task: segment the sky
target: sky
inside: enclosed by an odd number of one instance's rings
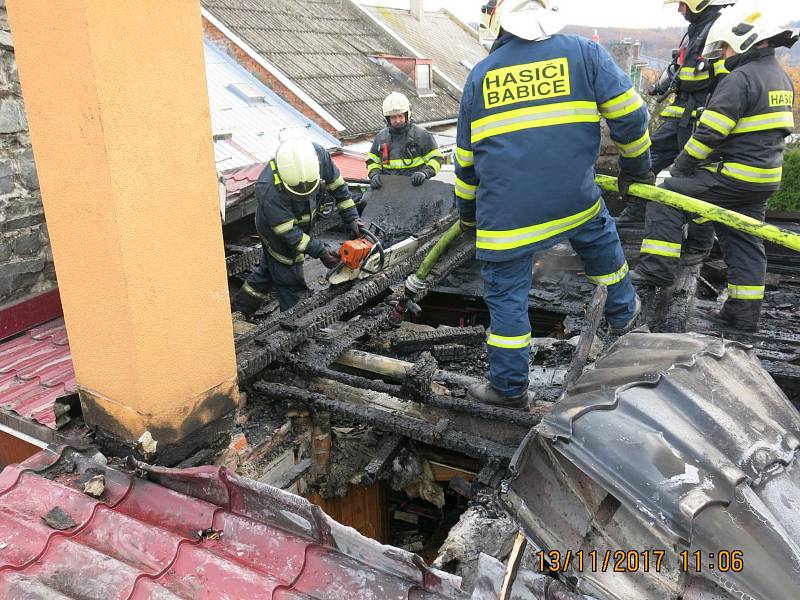
[[[639,27],[654,28],[674,26],[685,26],[685,21],[677,12],[677,4],[672,4],[665,7],[662,0],[554,0],[570,24],[603,27]],[[485,2],[481,0],[425,0],[425,9],[436,10],[444,6],[466,21],[480,21],[480,8]],[[800,0],[763,0],[765,5],[772,4],[786,22],[800,20]],[[410,0],[361,0],[366,4],[408,8]]]

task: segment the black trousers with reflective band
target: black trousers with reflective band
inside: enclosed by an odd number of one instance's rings
[[[258,307],[262,303],[264,298],[270,291],[274,290],[278,298],[281,311],[287,311],[307,295],[308,289],[304,277],[303,264],[288,265],[282,264],[269,255],[262,242],[262,252],[260,262],[247,279],[247,285],[243,287],[234,300],[233,309],[237,311],[237,305],[247,304],[247,310],[240,310],[246,314],[252,314],[258,309],[251,309],[255,301],[248,298],[239,298],[240,295],[245,294],[258,300]],[[248,292],[248,287],[257,293]]]
[[[705,247],[706,240],[691,239],[696,231],[713,229],[716,233],[728,270],[729,297],[722,311],[723,318],[748,326],[756,326],[760,317],[767,263],[763,241],[759,238],[716,223],[689,230],[689,239],[683,240],[683,225],[691,222],[695,215],[653,202],[648,204],[643,247],[637,271],[655,285],[666,286],[672,285],[679,265],[681,249],[674,255],[675,245],[683,245],[684,253],[688,246]],[[668,178],[663,185],[665,189],[693,197],[754,218],[763,222],[768,200],[774,191],[744,191],[726,176],[699,169],[693,176],[684,178]]]

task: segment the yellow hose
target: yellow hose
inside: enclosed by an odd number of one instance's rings
[[[749,217],[704,201],[656,187],[643,184],[631,184],[628,194],[647,200],[656,202],[698,215],[707,219],[747,233],[795,251],[800,252],[800,234],[784,230]],[[600,175],[596,175],[596,182],[599,187],[607,191],[618,192],[618,183],[615,177]]]

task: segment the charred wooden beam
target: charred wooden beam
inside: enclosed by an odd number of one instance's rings
[[[597,286],[593,293],[587,313],[587,319],[582,331],[568,371],[564,381],[564,387],[567,388],[579,378],[584,369],[599,326],[603,316],[604,309],[608,294],[607,286]]]
[[[405,441],[404,437],[394,433],[390,433],[385,435],[378,448],[375,456],[365,468],[361,480],[361,484],[368,487],[376,483],[383,473],[388,467],[404,445]]]
[[[294,387],[270,382],[256,382],[253,387],[264,399],[302,403],[370,425],[384,431],[395,433],[420,442],[443,447],[477,458],[492,458],[507,461],[514,455],[515,447],[504,445],[470,434],[435,425],[423,420],[397,414],[369,406],[360,406]]]
[[[461,413],[490,421],[504,422],[527,427],[532,427],[539,423],[542,417],[549,412],[549,408],[534,407],[531,412],[527,412],[483,404],[455,397],[433,394],[422,399],[421,403],[442,409]],[[304,364],[298,368],[303,373],[333,380],[354,387],[374,391],[396,397],[401,397],[401,386],[391,384],[312,365]]]
[[[421,351],[430,351],[433,346],[452,344],[468,345],[481,344],[485,339],[485,330],[481,325],[472,327],[444,328],[431,331],[400,331],[390,338],[390,344],[395,353],[406,354]]]

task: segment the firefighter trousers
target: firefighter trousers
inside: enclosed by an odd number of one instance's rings
[[[233,306],[234,311],[238,310],[248,316],[253,314],[267,297],[268,293],[274,290],[279,302],[281,311],[287,311],[307,295],[308,290],[304,277],[303,264],[286,265],[276,260],[270,256],[262,241],[262,252],[260,261],[234,299]]]
[[[755,328],[759,321],[764,295],[764,286],[767,264],[763,241],[757,237],[714,223],[713,227],[716,232],[724,259],[728,267],[728,297],[721,314],[725,320],[744,328]],[[692,220],[692,215],[671,207],[652,202],[648,207],[644,238],[637,272],[650,284],[665,287],[673,284],[680,260],[684,225]],[[738,188],[723,175],[700,169],[690,177],[666,179],[663,185],[665,189],[703,200],[719,206],[764,221],[767,202],[773,191],[749,191]]]
[[[527,390],[529,379],[529,348],[531,337],[531,327],[528,310],[528,298],[532,283],[533,257],[532,253],[510,261],[498,262],[483,261],[481,274],[484,284],[484,298],[490,310],[491,323],[487,339],[491,386],[503,396],[516,396]],[[633,318],[636,307],[636,295],[628,274],[628,267],[613,219],[604,206],[599,214],[581,227],[575,229],[568,238],[573,248],[582,260],[588,279],[594,283],[608,285],[608,295],[604,314],[612,327],[623,327]]]
[[[682,126],[682,119],[674,118],[664,118],[661,124],[652,135],[651,157],[652,161],[652,170],[657,176],[671,165],[689,140],[693,133],[693,125],[690,121],[686,126]],[[700,224],[691,222],[689,226],[692,234],[687,238],[684,248],[684,255],[696,255],[705,256],[709,254],[713,246],[715,233],[713,227],[709,224]],[[630,212],[634,215],[639,215],[638,219],[644,219],[649,203],[641,199],[633,199],[629,201],[631,207]]]

